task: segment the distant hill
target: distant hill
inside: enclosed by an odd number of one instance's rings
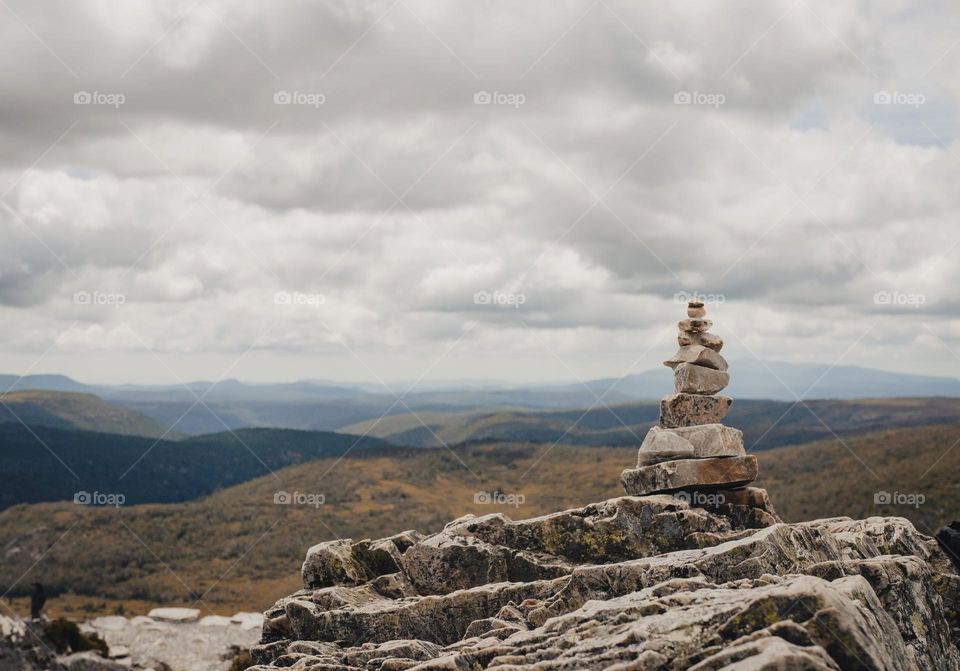
[[[516,520],[621,495],[619,471],[636,463],[636,448],[590,448],[521,444],[465,445],[452,453],[442,448],[355,451],[343,459],[325,457],[219,491],[204,499],[181,504],[110,507],[80,506],[63,502],[14,507],[0,513],[0,592],[23,575],[15,594],[25,594],[31,580],[41,579],[52,593],[74,592],[52,600],[48,609],[71,607],[105,613],[122,604],[128,613],[146,609],[152,603],[189,605],[210,587],[204,601],[222,612],[263,609],[281,592],[298,588],[296,575],[306,549],[314,543],[335,538],[379,537],[407,528],[436,532],[448,520],[466,513],[503,512]],[[960,518],[960,460],[948,449],[960,440],[960,424],[907,428],[809,444],[768,451],[760,455],[760,485],[767,487],[780,514],[789,521],[844,515],[860,518],[876,515],[903,515],[927,533],[949,520]],[[494,491],[525,497],[517,506],[478,504],[475,493]],[[922,505],[875,504],[876,492],[924,495]],[[326,499],[319,505],[274,504],[278,491],[301,496],[322,494]]]
[[[67,429],[76,429],[116,434],[158,438],[165,433],[164,426],[155,420],[128,408],[106,402],[93,394],[42,390],[32,390],[0,394],[0,422],[22,422],[28,425]],[[171,431],[170,438],[177,438],[180,434]]]
[[[77,492],[120,493],[128,503],[176,502],[194,499],[285,467],[323,457],[338,456],[349,451],[391,447],[378,439],[323,432],[307,432],[288,430],[247,429],[197,437],[181,441],[158,440],[132,436],[57,429],[40,426],[26,427],[18,423],[0,424],[0,509],[26,502],[72,500]]]
[[[400,414],[345,426],[342,431],[379,437],[394,443],[428,447],[472,441],[504,440],[508,441],[560,443],[589,446],[619,446],[636,445],[659,418],[659,403],[642,402],[589,409],[535,412],[516,410],[494,412],[478,411],[464,413],[424,412]],[[905,426],[960,422],[960,398],[918,398],[890,399],[882,398],[838,401],[812,400],[797,404],[779,401],[736,400],[724,422],[744,430],[746,445],[758,450],[811,441],[838,435],[847,435]]]
[[[408,387],[400,383],[391,391],[380,385],[309,380],[290,383],[256,384],[232,380],[213,382],[192,382],[186,385],[86,385],[59,375],[0,376],[0,389],[40,389],[92,393],[147,416],[168,427],[179,421],[174,429],[191,435],[247,427],[268,427],[334,431],[380,417],[404,414],[409,410],[393,395],[403,393],[403,403],[417,413],[433,412],[558,411],[592,406],[600,395],[606,405],[618,405],[659,399],[672,388],[671,371],[662,366],[638,374],[576,383],[515,385],[469,380],[454,382],[423,382],[407,393]],[[797,396],[806,399],[840,399],[914,397],[960,397],[960,379],[903,374],[852,366],[828,366],[824,364],[796,364],[735,358],[731,360],[732,382],[727,392],[736,399],[796,400]],[[202,396],[203,404],[197,403],[197,396]]]
[[[960,396],[960,378],[925,376],[890,372],[856,366],[816,364],[795,364],[771,361],[763,362],[753,359],[732,359],[730,363],[731,377],[730,386],[723,392],[737,399],[767,399],[793,401],[797,399],[853,399],[867,397],[901,397]],[[669,392],[673,385],[672,370],[663,367],[628,376],[587,381],[585,385],[598,395],[618,393],[636,399],[656,399]],[[546,387],[542,389],[556,392],[585,386],[578,384]],[[611,403],[608,396],[605,401]]]

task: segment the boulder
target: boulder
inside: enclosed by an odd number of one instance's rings
[[[546,580],[490,583],[434,595],[384,599],[363,591],[365,586],[338,586],[345,599],[335,605],[306,590],[283,601],[280,609],[291,624],[283,636],[254,647],[255,671],[274,671],[279,668],[356,670],[534,668],[549,671],[608,669],[731,671],[738,669],[880,669],[888,671],[960,671],[956,632],[952,627],[960,581],[935,542],[902,518],[834,519],[750,529],[734,529],[730,518],[684,503],[671,495],[619,498],[550,516],[514,522],[496,515],[464,520],[444,530],[483,535],[485,542],[506,552],[528,547],[531,538],[544,548],[558,527],[581,516],[606,525],[612,537],[615,520],[630,510],[638,525],[619,523],[620,535],[637,547],[659,545],[651,556],[610,561],[603,546],[584,544],[585,553],[563,577]],[[761,489],[728,490],[733,506],[769,503]],[[666,515],[684,530],[668,537],[652,526]]]
[[[729,373],[688,363],[680,363],[674,368],[675,378],[675,392],[680,393],[705,394],[715,394],[725,388],[729,383]]]
[[[657,426],[652,427],[648,432],[638,452],[638,467],[659,462],[682,458],[691,459],[700,459],[714,457],[737,457],[745,455],[742,431],[716,423],[696,426],[668,429]]]
[[[732,399],[728,396],[678,393],[662,398],[660,405],[660,425],[665,428],[673,428],[721,422],[732,404]]]
[[[739,457],[698,459],[685,459],[662,462],[633,469],[624,470],[621,475],[621,480],[627,493],[634,496],[641,496],[654,493],[675,491],[688,488],[727,487],[734,487],[747,484],[756,479],[758,470],[756,457],[752,455]]]
[[[701,345],[690,345],[680,347],[677,353],[670,359],[663,362],[667,367],[674,368],[681,363],[688,363],[713,369],[723,371],[728,370],[728,365],[725,359],[719,354],[713,350]]]

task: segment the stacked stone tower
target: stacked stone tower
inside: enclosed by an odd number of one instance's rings
[[[702,302],[689,302],[687,312],[689,318],[679,321],[678,351],[665,365],[673,369],[675,377],[675,393],[661,399],[660,424],[651,428],[640,447],[637,468],[623,471],[621,478],[627,494],[638,496],[650,494],[683,492],[688,498],[703,490],[726,490],[729,497],[739,501],[763,490],[742,487],[757,479],[757,457],[745,454],[742,431],[721,424],[733,400],[719,393],[729,384],[728,363],[719,353],[723,345],[721,338],[708,332],[711,325]]]

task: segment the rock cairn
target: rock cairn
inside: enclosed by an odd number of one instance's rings
[[[751,506],[766,502],[766,492],[761,489],[743,487],[757,478],[757,457],[745,453],[742,432],[721,423],[732,403],[731,397],[718,394],[729,384],[728,364],[720,352],[724,343],[721,338],[708,332],[713,323],[707,318],[703,302],[689,302],[687,310],[688,318],[679,321],[678,352],[663,364],[675,370],[675,393],[661,399],[659,425],[651,428],[640,447],[637,468],[623,471],[622,481],[627,493],[636,496],[660,493],[676,493],[689,499],[704,490],[724,489],[723,497],[713,496],[710,500],[725,500],[729,503]]]

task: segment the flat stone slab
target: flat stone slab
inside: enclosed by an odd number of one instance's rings
[[[745,455],[742,431],[716,423],[697,426],[667,429],[657,426],[650,428],[638,452],[638,467],[660,462],[683,458],[688,459],[700,459],[716,457],[737,457]]]
[[[675,392],[680,393],[705,394],[710,395],[715,394],[725,388],[729,383],[729,376],[726,372],[688,363],[680,363],[674,368],[675,378]]]
[[[672,492],[687,488],[734,487],[748,484],[756,479],[758,471],[757,460],[753,454],[740,457],[672,460],[636,468],[623,470],[621,480],[627,494],[634,496]]]
[[[660,405],[660,425],[665,428],[673,428],[718,423],[722,421],[733,402],[730,397],[719,395],[711,395],[678,393],[662,398]]]
[[[724,358],[718,353],[702,345],[689,345],[687,346],[682,346],[672,358],[662,362],[667,366],[674,369],[681,363],[688,363],[713,369],[723,371],[728,370],[728,364]]]
[[[157,621],[181,623],[195,622],[199,619],[200,613],[199,609],[171,607],[153,608],[148,614],[149,617]]]

